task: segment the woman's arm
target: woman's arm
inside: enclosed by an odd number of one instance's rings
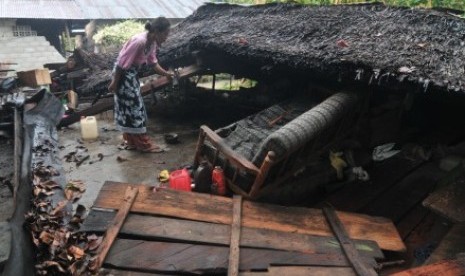
[[[157,63],[156,63],[154,67],[155,72],[160,75],[169,77],[173,77],[174,75],[174,73],[172,72],[170,72],[166,70]]]
[[[110,92],[114,93],[118,88],[118,84],[119,84],[124,71],[121,67],[117,66],[116,67],[114,74],[113,74],[111,82],[108,88],[109,92]]]

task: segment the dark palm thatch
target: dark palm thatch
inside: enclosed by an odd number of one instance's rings
[[[175,28],[160,55],[160,61],[167,63],[179,60],[184,64],[192,51],[201,51],[208,66],[225,71],[232,66],[241,64],[243,69],[259,76],[287,73],[303,75],[320,80],[375,82],[379,83],[397,81],[415,85],[423,91],[433,90],[465,92],[465,20],[438,11],[417,9],[386,7],[380,4],[360,5],[324,6],[319,7],[284,4],[273,4],[247,7],[241,6],[208,4],[201,7],[192,15]]]
[[[247,7],[243,6],[220,4],[208,4],[201,7],[192,15],[175,27],[160,52],[159,59],[163,66],[186,65],[194,61],[192,53],[196,51],[206,65],[217,72],[226,72],[256,78],[273,78],[284,75],[319,81],[349,83],[381,84],[387,87],[400,87],[422,91],[444,91],[465,92],[465,20],[446,13],[432,10],[388,7],[380,4],[325,6],[318,7],[287,4],[272,4]],[[109,76],[95,75],[96,83],[101,83],[109,80]]]

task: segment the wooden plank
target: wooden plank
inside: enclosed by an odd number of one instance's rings
[[[142,272],[132,271],[113,269],[105,269],[98,275],[103,275],[122,276],[159,276],[163,275],[166,276],[166,274],[162,274],[150,272]]]
[[[251,162],[245,158],[241,155],[232,150],[224,141],[224,139],[220,137],[217,133],[210,129],[208,126],[202,125],[201,130],[206,134],[206,138],[211,142],[211,144],[227,157],[229,162],[237,167],[242,168],[248,172],[252,173],[252,174],[256,175],[260,173],[260,169]]]
[[[230,241],[230,228],[228,225],[161,217],[134,214],[130,214],[126,220],[120,232],[121,233],[135,238],[152,240],[157,239],[172,239],[182,241],[191,241],[214,244],[224,245],[228,245]],[[343,254],[342,250],[337,240],[331,237],[313,236],[304,234],[282,232],[264,229],[242,227],[241,232],[240,246],[244,247],[265,248],[319,254]],[[116,212],[111,212],[91,210],[80,230],[84,232],[104,232],[109,226]],[[354,240],[356,247],[363,256],[379,259],[385,258],[375,241]]]
[[[13,164],[14,168],[13,185],[13,201],[16,206],[16,199],[17,193],[20,183],[21,168],[22,148],[23,139],[22,138],[22,127],[23,127],[21,114],[18,108],[14,108],[14,155]]]
[[[423,219],[407,237],[404,241],[407,246],[408,250],[403,256],[402,258],[405,262],[404,268],[411,268],[423,263],[427,257],[424,253],[427,253],[429,249],[435,245],[439,244],[442,239],[450,229],[450,225],[444,219],[432,212],[429,212],[427,216]]]
[[[445,217],[454,222],[465,222],[465,182],[463,178],[456,181],[445,187],[441,188],[437,191],[434,192],[424,200],[423,205],[433,211]]]
[[[418,204],[396,223],[396,227],[403,241],[404,240],[405,240],[414,229],[427,217],[430,212],[429,210],[428,210],[424,207],[420,204]]]
[[[234,195],[233,200],[233,209],[232,218],[231,233],[230,246],[228,272],[228,276],[237,276],[239,272],[240,254],[239,243],[240,245],[241,227],[242,205],[242,197],[239,195]]]
[[[329,223],[331,228],[335,234],[341,245],[345,254],[347,257],[357,275],[362,276],[376,276],[377,274],[372,267],[368,267],[363,261],[362,259],[348,235],[342,223],[337,216],[336,212],[330,208],[324,208],[323,211],[327,220]]]
[[[230,215],[232,211],[232,202],[230,198],[197,193],[191,193],[167,189],[154,193],[147,185],[106,182],[102,188],[94,204],[95,207],[111,209],[119,209],[122,193],[127,185],[140,186],[139,195],[131,211],[149,214],[162,215],[194,220],[226,224],[230,225],[232,220]],[[272,230],[286,232],[322,236],[333,236],[332,232],[324,218],[322,210],[296,207],[287,207],[244,201],[243,206],[243,222],[242,226],[246,227]],[[377,242],[381,249],[396,251],[405,251],[406,249],[395,227],[391,221],[384,218],[344,212],[337,213],[352,239],[369,240]]]
[[[273,266],[268,269],[270,276],[281,276],[285,275],[300,276],[309,276],[307,275],[316,276],[356,276],[356,275],[351,267],[332,267],[314,266],[310,267],[298,266]]]
[[[78,111],[69,115],[61,120],[58,126],[59,127],[67,126],[74,123],[79,121],[82,116],[89,116],[94,115],[113,109],[114,105],[114,98],[103,98],[95,104],[88,108],[84,110]],[[171,79],[165,76],[161,76],[156,78],[152,80],[148,84],[141,86],[141,92],[142,96],[150,95],[151,91],[155,91],[162,88],[171,83]],[[199,73],[204,69],[196,65],[192,65],[184,68],[180,71],[179,78],[184,78],[192,76]]]
[[[444,172],[440,170],[436,164],[431,162],[425,164],[398,183],[392,186],[389,190],[385,192],[369,205],[359,211],[359,212],[371,215],[376,215],[386,217],[392,220],[396,223],[398,221],[410,210],[418,203],[422,202],[433,189],[442,176],[444,176]],[[389,205],[389,209],[385,207]]]
[[[248,271],[249,272],[243,272],[239,273],[239,276],[268,276],[270,275],[269,272],[265,271],[256,272],[252,272]]]
[[[458,254],[465,252],[465,223],[461,223],[453,226],[446,235],[441,241],[438,246],[424,264],[430,264],[438,262],[443,260],[450,259],[455,259]]]
[[[145,272],[189,272],[193,273],[210,272],[214,274],[213,272],[226,274],[228,263],[229,248],[224,246],[213,246],[182,243],[117,239],[113,245],[105,261],[104,266],[113,268],[129,270],[139,270],[143,268]],[[302,265],[309,266],[313,265],[328,266],[341,266],[346,267],[349,265],[345,257],[325,254],[308,254],[271,250],[259,249],[241,248],[240,261],[240,270],[263,269],[267,269],[270,264],[281,265]]]
[[[395,156],[380,163],[375,163],[373,170],[369,171],[370,175],[371,181],[367,182],[350,184],[326,198],[322,206],[325,206],[327,202],[336,209],[352,212],[357,212],[369,204],[377,197],[417,168],[424,162],[422,161],[413,161]]]
[[[171,83],[172,82],[171,78],[169,78],[164,76],[160,76],[153,79],[147,84],[143,85],[141,88],[141,94],[144,96],[150,94],[151,91],[160,89],[161,88]],[[179,71],[178,79],[181,79],[193,76],[194,75],[198,74],[204,70],[203,68],[199,66],[194,64],[195,65],[191,65],[184,68]]]
[[[138,187],[127,187],[121,206],[118,211],[115,217],[111,226],[107,230],[104,237],[102,242],[98,249],[97,255],[91,266],[91,271],[98,271],[103,263],[107,255],[127,216],[137,196],[138,192]]]
[[[356,275],[351,267],[333,267],[313,266],[309,267],[303,266],[272,266],[265,272],[243,272],[238,275],[243,276],[281,276],[285,275],[300,276],[309,276],[307,275],[316,276],[335,276],[333,275],[342,276],[356,276]]]
[[[444,261],[424,266],[417,267],[397,273],[391,274],[391,276],[434,276],[438,275],[445,276],[460,276],[465,275],[465,258],[460,258],[462,259],[450,260]]]

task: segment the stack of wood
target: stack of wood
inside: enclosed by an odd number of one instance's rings
[[[103,262],[103,267],[113,267],[113,275],[121,275],[128,271],[141,271],[153,273],[224,273],[228,271],[230,275],[248,275],[254,271],[260,271],[264,275],[295,275],[294,271],[321,272],[325,275],[340,275],[341,270],[350,275],[365,273],[362,275],[376,275],[375,269],[379,268],[377,261],[384,258],[382,250],[402,252],[406,249],[393,223],[388,219],[357,214],[324,210],[293,207],[285,207],[244,201],[239,197],[230,198],[164,189],[155,192],[146,185],[107,182],[102,188],[81,230],[85,232],[109,232],[113,225],[123,225]],[[121,208],[127,187],[137,188],[138,193],[128,212],[127,219],[115,215],[115,211]]]

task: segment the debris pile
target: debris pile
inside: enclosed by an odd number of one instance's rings
[[[67,213],[66,207],[69,202],[76,202],[85,190],[84,184],[80,181],[69,181],[64,190],[66,198],[54,205],[50,197],[55,194],[55,190],[62,189],[60,185],[50,178],[59,174],[53,167],[41,164],[37,164],[33,169],[33,207],[31,211],[26,214],[27,227],[31,232],[32,239],[37,249],[37,258],[36,271],[38,275],[47,275],[52,274],[57,275],[81,275],[86,269],[91,257],[90,253],[96,250],[101,241],[101,236],[100,238],[94,235],[87,236],[86,234],[76,232],[83,220],[86,210],[84,206],[78,205],[74,214],[70,217]]]

